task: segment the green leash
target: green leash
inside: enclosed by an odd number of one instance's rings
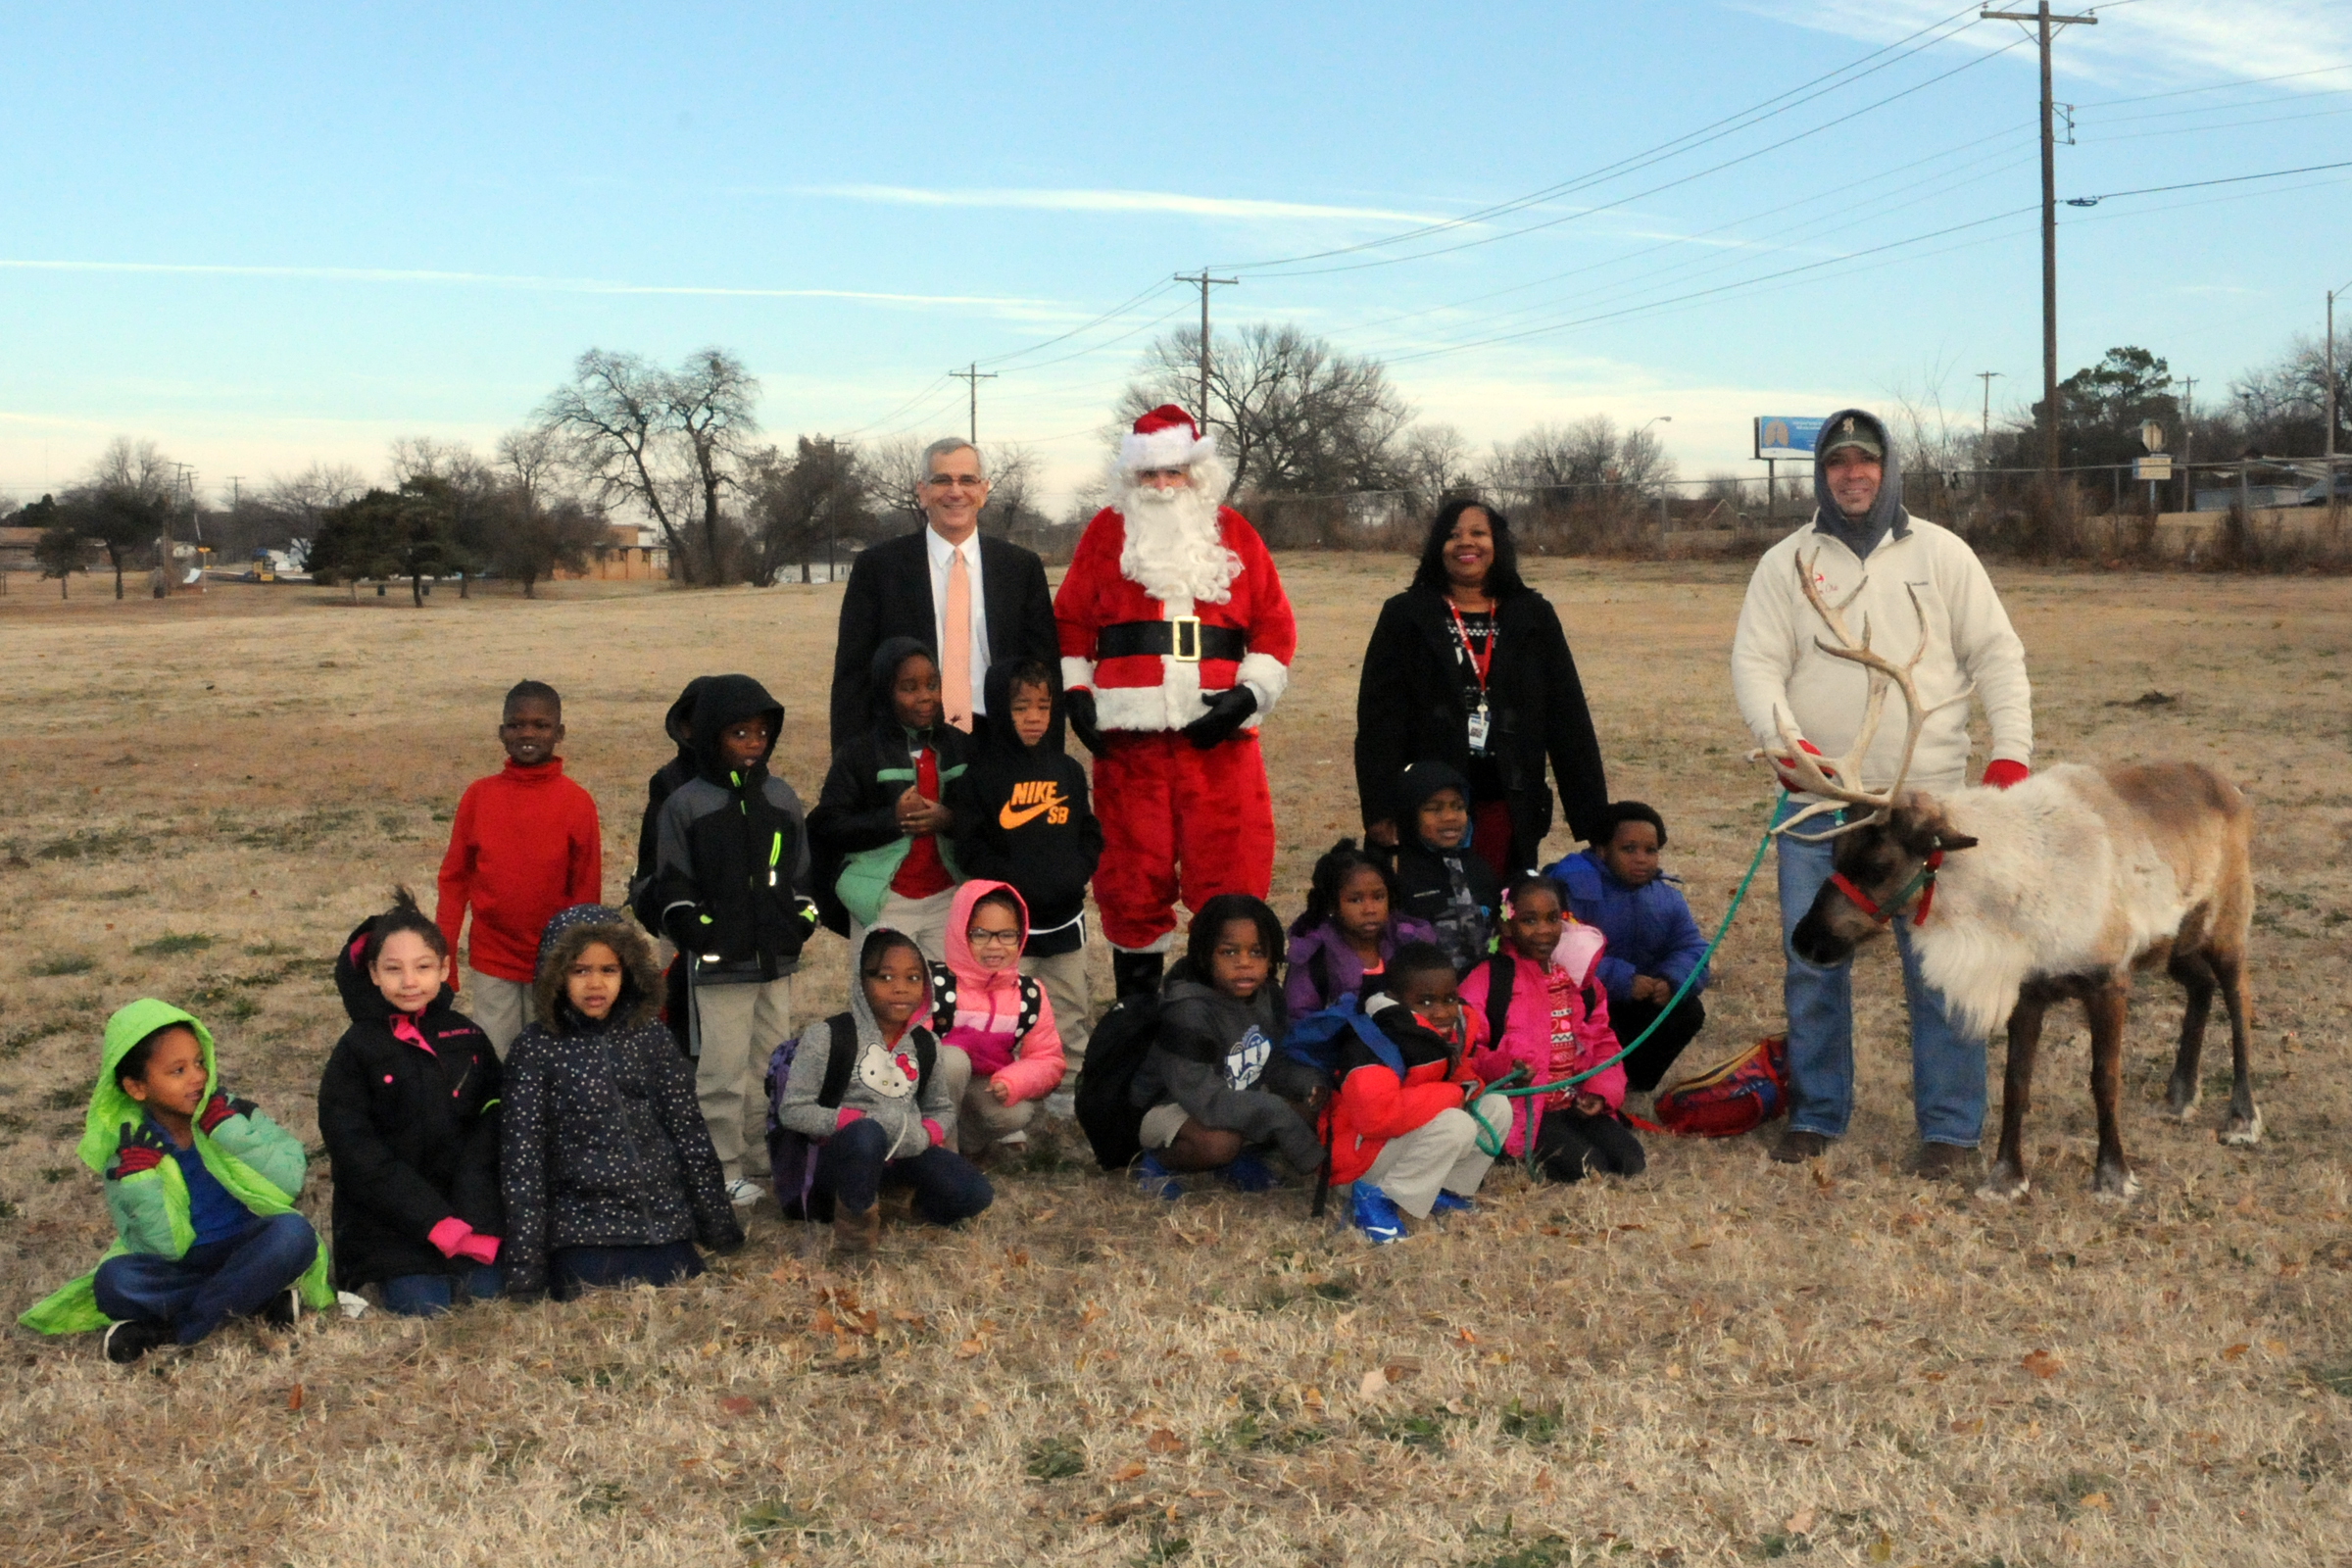
[[[1511,1100],[1558,1092],[1585,1082],[1616,1064],[1641,1047],[1684,999],[1726,936],[1772,841],[1771,821],[1788,798],[1787,790],[1779,791],[1767,815],[1766,828],[1711,942],[1667,1004],[1649,1025],[1612,1056],[1591,1068],[1555,1082],[1518,1088],[1483,1090],[1480,1099],[1491,1093]],[[1496,1135],[1483,1117],[1474,1114],[1480,1151],[1494,1159],[1504,1154],[1504,1135]],[[1532,1140],[1525,1156],[1533,1159]]]

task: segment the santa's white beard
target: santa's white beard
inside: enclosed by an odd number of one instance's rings
[[[1212,495],[1196,486],[1164,490],[1131,484],[1116,494],[1114,504],[1124,519],[1125,542],[1120,562],[1120,573],[1159,600],[1188,598],[1204,603],[1222,603],[1228,598],[1230,585],[1243,568],[1240,559],[1222,544],[1217,521],[1218,504]]]

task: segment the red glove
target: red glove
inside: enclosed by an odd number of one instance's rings
[[[1781,785],[1792,794],[1803,793],[1806,787],[1785,767],[1775,767]],[[1797,743],[1803,752],[1818,758],[1825,756],[1809,741],[1799,738]]]
[[[934,1120],[925,1117],[922,1123],[932,1147],[944,1146],[945,1138],[944,1128]]]
[[[837,1132],[862,1117],[864,1113],[855,1108],[843,1107],[837,1112],[836,1128]]]
[[[1996,759],[1989,761],[1981,781],[1984,785],[2001,790],[2005,790],[2030,776],[2030,770],[2027,764],[2012,760]]]
[[[466,1242],[475,1234],[467,1223],[453,1215],[438,1222],[428,1231],[427,1239],[444,1256],[453,1258],[459,1255]]]
[[[478,1264],[486,1266],[495,1263],[499,1248],[499,1238],[473,1232],[459,1244],[455,1255],[464,1257]]]
[[[254,1102],[232,1098],[225,1093],[217,1091],[201,1109],[197,1119],[198,1128],[209,1135],[223,1121],[234,1115],[247,1113],[258,1108]]]
[[[157,1168],[166,1155],[167,1150],[160,1136],[142,1123],[126,1124],[122,1129],[115,1162],[106,1174],[109,1180],[118,1180]]]

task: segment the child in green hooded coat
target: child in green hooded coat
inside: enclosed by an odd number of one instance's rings
[[[192,1014],[163,1002],[145,998],[121,1008],[108,1021],[99,1068],[77,1154],[101,1179],[118,1239],[95,1270],[37,1302],[19,1322],[46,1335],[106,1330],[105,1352],[110,1360],[129,1363],[162,1343],[196,1344],[231,1317],[260,1313],[290,1326],[304,1303],[318,1309],[333,1303],[325,1250],[309,1222],[293,1210],[308,1161],[303,1146],[248,1101],[232,1098],[220,1086],[212,1036]]]

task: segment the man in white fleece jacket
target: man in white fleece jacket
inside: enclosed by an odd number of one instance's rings
[[[1920,699],[1931,706],[1975,683],[1991,731],[1990,760],[1981,782],[2003,789],[2028,775],[2033,746],[2031,693],[2023,648],[1981,563],[1958,535],[1903,511],[1898,458],[1883,422],[1862,410],[1845,410],[1826,420],[1816,449],[1816,517],[1764,555],[1748,586],[1734,643],[1733,683],[1742,718],[1762,746],[1781,750],[1775,706],[1786,708],[1809,746],[1841,757],[1859,730],[1869,679],[1862,667],[1822,653],[1813,640],[1831,636],[1796,582],[1797,560],[1809,561],[1818,591],[1834,606],[1861,588],[1842,618],[1857,637],[1867,613],[1874,649],[1901,663],[1923,635],[1910,594],[1925,612],[1927,648],[1914,672]],[[1825,968],[1804,962],[1787,940],[1833,872],[1831,843],[1803,844],[1784,835],[1777,843],[1792,1111],[1775,1159],[1792,1163],[1819,1155],[1845,1131],[1853,1103],[1851,962]],[[1938,1177],[1967,1173],[1975,1164],[1986,1102],[1986,1043],[1966,1037],[1947,1020],[1940,996],[1925,986],[1904,923],[1896,922],[1908,1013],[1921,1174]],[[1926,721],[1905,786],[1942,794],[1966,785],[1970,752],[1967,705],[1954,705]],[[1890,694],[1889,710],[1861,766],[1861,788],[1885,789],[1900,763],[1904,728],[1899,694]],[[1791,814],[1816,797],[1792,794],[1780,815]]]

